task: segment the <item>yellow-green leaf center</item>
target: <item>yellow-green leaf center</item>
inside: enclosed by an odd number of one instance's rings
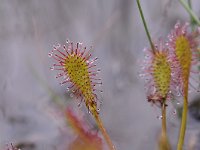
[[[164,53],[156,53],[153,61],[153,75],[156,86],[157,92],[160,93],[158,94],[164,98],[165,96],[166,98],[166,96],[169,91],[171,76],[171,70],[169,62],[167,60],[166,54]]]
[[[185,36],[179,36],[181,37],[177,37],[175,44],[175,52],[179,62],[180,62],[181,67],[182,71],[182,76],[184,81],[187,81],[189,77],[190,69],[191,62],[192,58],[192,53],[190,48],[190,44],[188,40]]]
[[[65,62],[65,66],[64,66],[72,83],[77,87],[82,94],[86,102],[87,107],[91,106],[92,102],[93,102],[95,97],[94,96],[93,91],[89,74],[88,69],[88,65],[85,59],[80,56],[76,54],[72,54],[67,57]]]

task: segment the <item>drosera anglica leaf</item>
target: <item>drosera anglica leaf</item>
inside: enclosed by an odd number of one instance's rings
[[[66,45],[61,46],[59,43],[56,47],[55,45],[54,48],[49,54],[49,56],[55,60],[55,62],[52,67],[49,68],[52,70],[56,70],[59,72],[56,77],[57,78],[63,78],[63,81],[59,84],[62,85],[66,84],[68,85],[67,89],[72,92],[71,96],[73,96],[80,100],[80,101],[84,101],[89,111],[93,112],[98,110],[97,105],[98,97],[96,93],[98,89],[97,85],[101,85],[102,84],[101,79],[97,78],[98,73],[101,69],[96,69],[96,65],[95,62],[96,62],[98,58],[91,59],[90,49],[88,52],[87,48],[82,46],[82,43],[78,43],[77,42],[76,47],[73,42],[67,41]]]
[[[97,104],[98,100],[97,94],[96,93],[98,89],[95,87],[98,85],[102,85],[101,79],[97,79],[97,75],[100,70],[96,69],[96,65],[95,62],[97,58],[92,59],[91,56],[90,51],[87,51],[86,47],[82,47],[82,43],[77,43],[75,47],[73,43],[74,42],[71,42],[67,41],[67,45],[63,45],[61,48],[61,45],[54,46],[54,49],[49,53],[49,57],[54,59],[57,62],[49,69],[59,71],[59,72],[56,77],[57,78],[63,77],[64,79],[65,80],[60,83],[62,85],[67,83],[68,85],[68,89],[74,94],[76,98],[81,100],[81,102],[84,101],[86,106],[93,116],[102,134],[110,149],[111,150],[115,150],[115,148],[99,116],[99,109]]]

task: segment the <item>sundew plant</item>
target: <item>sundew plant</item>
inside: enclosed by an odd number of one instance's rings
[[[191,23],[183,23],[177,22],[164,43],[160,39],[157,44],[153,43],[148,29],[140,3],[140,0],[137,0],[139,10],[144,26],[151,48],[152,49],[145,50],[145,54],[147,59],[144,61],[143,72],[143,77],[145,77],[148,84],[147,99],[154,104],[158,104],[162,112],[162,117],[161,115],[162,123],[162,132],[159,144],[159,148],[163,150],[171,149],[170,144],[167,137],[166,124],[166,109],[167,105],[166,102],[176,98],[177,93],[181,93],[183,100],[182,118],[177,146],[177,150],[183,150],[184,141],[186,130],[187,123],[188,101],[188,96],[189,86],[193,84],[190,81],[190,77],[193,72],[199,74],[197,67],[199,63],[199,40],[200,36],[199,21],[198,19],[191,9],[191,2],[187,3],[183,0],[179,0],[182,4],[187,10],[191,16]],[[194,90],[198,91],[198,89],[193,86]]]
[[[55,70],[59,71],[58,75],[55,77],[58,78],[63,77],[64,79],[65,80],[60,83],[62,85],[66,83],[69,84],[68,89],[75,95],[76,99],[80,99],[81,103],[83,100],[88,110],[93,116],[96,121],[97,125],[102,133],[110,149],[114,150],[115,149],[113,144],[103,125],[103,124],[99,116],[99,109],[97,105],[98,97],[96,93],[98,84],[102,84],[101,80],[95,76],[97,76],[99,70],[96,67],[95,60],[96,62],[97,58],[91,58],[91,56],[90,51],[86,49],[88,48],[82,46],[82,43],[78,43],[74,46],[73,42],[67,41],[67,45],[59,46],[61,45],[54,46],[54,47],[53,51],[49,53],[49,57],[52,57],[55,61],[55,62],[51,68],[51,70]]]
[[[178,21],[171,30],[168,35],[167,38],[159,37],[154,42],[152,39],[140,4],[140,0],[137,0],[138,9],[150,44],[150,48],[145,48],[144,52],[145,58],[143,62],[140,76],[145,80],[145,85],[147,101],[161,110],[162,129],[158,144],[158,148],[161,150],[172,150],[168,137],[166,124],[166,111],[172,100],[179,98],[183,98],[182,120],[180,125],[180,129],[177,146],[177,150],[182,150],[183,148],[186,130],[187,122],[188,102],[189,104],[188,93],[190,86],[195,90],[197,90],[190,82],[190,78],[193,73],[199,74],[197,68],[199,60],[199,40],[200,36],[199,21],[189,5],[183,0],[180,1],[189,13],[191,17],[191,22],[182,22]],[[67,84],[67,89],[74,95],[74,99],[84,102],[85,106],[94,118],[99,129],[106,143],[110,150],[114,150],[116,149],[101,120],[99,114],[98,102],[99,100],[97,94],[100,90],[96,86],[102,84],[101,79],[97,77],[98,73],[100,70],[96,68],[96,64],[97,58],[93,58],[91,52],[81,43],[74,44],[68,40],[65,45],[60,45],[54,46],[53,50],[49,53],[49,57],[53,58],[54,62],[53,66],[49,69],[58,71],[56,78],[62,78],[60,85]],[[96,135],[86,131],[83,126],[80,120],[74,116],[71,110],[67,110],[66,116],[73,129],[78,136],[78,138],[71,144],[69,149],[82,150],[98,150],[103,149],[102,144],[102,139]]]

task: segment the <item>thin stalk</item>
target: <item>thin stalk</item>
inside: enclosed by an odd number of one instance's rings
[[[94,117],[99,128],[104,138],[108,145],[110,150],[116,150],[106,130],[107,129],[105,129],[101,119],[100,118],[98,114],[94,114]]]
[[[194,28],[196,24],[196,23],[192,16],[190,14],[190,21],[192,28],[193,31],[194,29]],[[188,0],[188,5],[190,9],[191,11],[192,9],[192,5],[191,0]]]
[[[184,142],[185,132],[186,130],[187,120],[188,104],[188,82],[186,82],[184,90],[184,100],[183,105],[182,118],[180,130],[178,143],[177,148],[177,150],[182,150],[182,149]]]
[[[196,15],[190,7],[185,0],[179,0],[180,2],[190,15],[196,23],[196,24],[200,25],[200,21],[198,17],[197,15],[196,17]]]
[[[166,106],[165,101],[162,105],[162,128],[161,137],[159,145],[159,149],[162,150],[170,150],[171,149],[169,141],[167,135],[166,119]]]
[[[165,138],[167,136],[166,131],[166,109],[165,102],[162,107],[162,134]]]
[[[188,0],[188,4],[191,9],[192,7],[191,0]]]
[[[147,26],[144,15],[143,16],[143,12],[140,4],[140,0],[137,0],[137,4],[139,9],[140,15],[142,19],[143,24],[145,29],[145,31],[147,35],[151,48],[153,52],[154,54],[155,52],[155,48],[151,38],[150,33]]]

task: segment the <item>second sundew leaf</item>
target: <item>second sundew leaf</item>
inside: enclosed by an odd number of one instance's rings
[[[181,66],[182,72],[183,81],[184,81],[188,81],[190,72],[191,62],[192,58],[192,54],[189,41],[185,36],[182,35],[178,37],[177,38],[175,42],[175,53]],[[189,82],[185,83],[187,84]]]
[[[171,52],[175,54],[178,64],[179,62],[180,73],[179,88],[183,95],[183,104],[182,117],[180,129],[178,142],[177,146],[177,150],[182,150],[182,148],[184,144],[185,133],[187,124],[188,101],[189,80],[192,67],[192,64],[197,64],[199,55],[198,54],[198,46],[199,46],[198,42],[199,34],[199,30],[191,31],[189,31],[189,25],[190,24],[186,23],[182,25],[178,22],[175,26],[171,33],[168,37],[169,37],[169,40],[168,45]]]
[[[165,100],[171,100],[171,98],[175,95],[177,95],[176,86],[177,88],[177,81],[178,77],[176,67],[175,69],[176,62],[175,64],[173,63],[174,57],[175,56],[170,55],[168,49],[165,44],[161,39],[159,42],[155,43],[154,42],[155,48],[153,52],[152,49],[145,49],[145,59],[143,63],[142,70],[142,74],[141,74],[144,78],[146,83],[147,95],[147,101],[157,105],[157,103],[161,107]]]
[[[168,62],[166,53],[161,52],[163,53],[156,52],[153,62],[152,67],[153,65],[153,76],[155,81],[155,85],[158,90],[160,96],[164,98],[167,94],[169,90],[170,86],[171,74],[171,70],[169,62]]]
[[[168,37],[169,39],[168,44],[167,42],[170,52],[170,53],[174,53],[176,60],[174,60],[174,62],[178,62],[180,70],[180,74],[179,89],[182,93],[182,94],[188,89],[184,89],[188,86],[191,72],[191,70],[193,70],[196,64],[198,64],[199,59],[200,57],[198,48],[199,44],[199,29],[193,31],[190,29],[189,28],[189,23],[186,23],[182,24],[179,22],[177,22],[174,28],[171,32]],[[198,71],[193,71],[196,72]]]

